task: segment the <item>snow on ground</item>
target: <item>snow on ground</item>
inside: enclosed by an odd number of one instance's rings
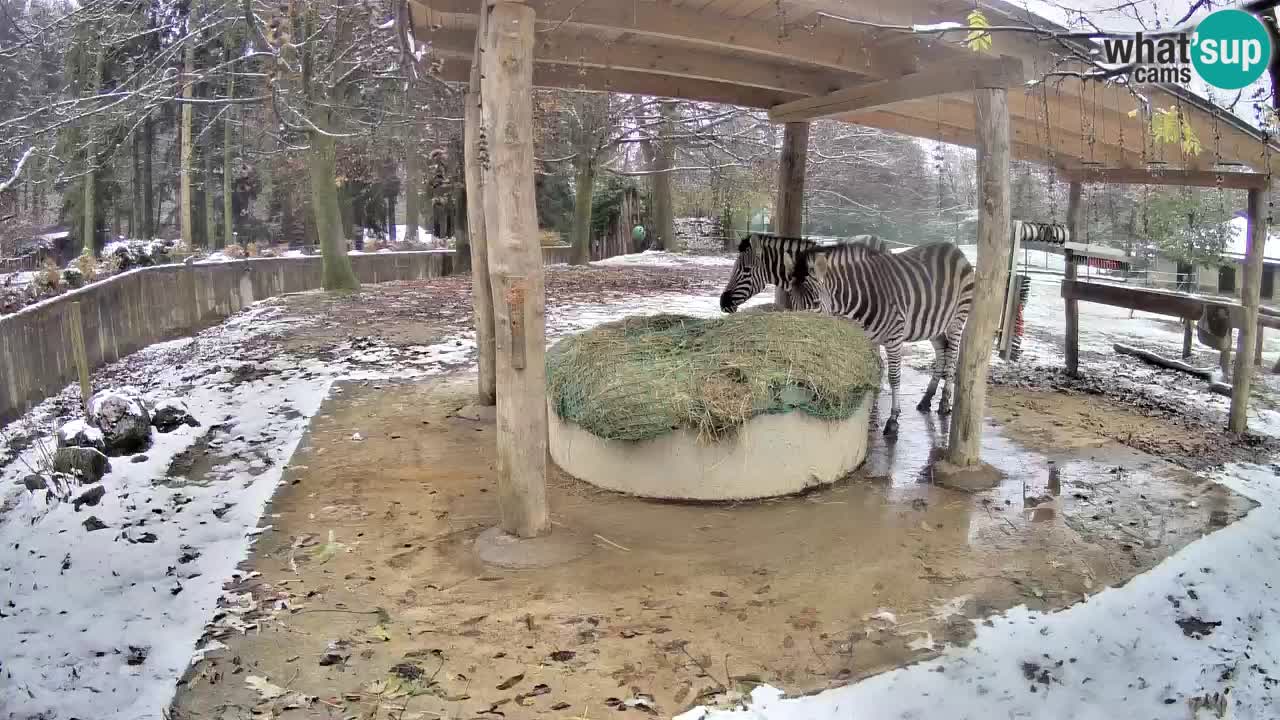
[[[40,459],[40,448],[29,448],[0,472],[5,504],[0,520],[4,593],[0,621],[0,718],[161,718],[230,577],[247,554],[264,510],[302,434],[336,379],[427,376],[474,363],[474,336],[464,331],[437,344],[402,347],[360,337],[339,343],[317,357],[290,355],[264,341],[270,334],[315,321],[291,316],[281,301],[269,299],[196,336],[153,345],[100,373],[139,385],[152,401],[177,394],[202,424],[159,435],[140,463],[114,457],[100,503],[79,509],[16,486]],[[950,648],[938,659],[807,698],[780,699],[777,691],[762,687],[746,710],[693,710],[687,718],[773,720],[843,718],[926,718],[946,706],[949,717],[1113,717],[1118,710],[1144,718],[1187,718],[1187,698],[1230,688],[1236,718],[1276,717],[1280,619],[1271,598],[1280,574],[1280,488],[1274,487],[1275,467],[1231,466],[1216,478],[1261,503],[1245,520],[1196,542],[1147,574],[1059,613],[1041,614],[1018,608],[977,627],[977,639],[964,648]],[[557,304],[548,308],[548,341],[630,314],[664,312],[717,316],[716,292],[606,295],[600,303]],[[1109,353],[1112,340],[1127,338],[1181,347],[1181,332],[1176,324],[1114,308],[1082,303],[1082,351]],[[1059,364],[1062,309],[1056,282],[1035,282],[1027,313],[1026,357]],[[728,265],[733,257],[697,258],[652,252],[596,263],[607,266]],[[72,387],[0,433],[0,458],[13,438],[26,426],[47,424],[58,408],[73,405],[77,390]],[[179,459],[205,441],[216,461],[200,478],[187,477]],[[90,515],[105,527],[83,538]],[[1267,352],[1280,351],[1280,338],[1271,339]],[[748,304],[768,303],[768,292]]]
[[[680,266],[685,267],[701,265],[708,266],[732,266],[737,256],[713,255],[687,255],[658,250],[648,250],[640,253],[621,255],[591,263],[597,266]]]

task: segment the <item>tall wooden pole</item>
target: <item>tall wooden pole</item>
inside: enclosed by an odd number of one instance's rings
[[[800,237],[803,231],[803,205],[807,158],[807,150],[810,126],[808,122],[790,122],[785,124],[779,167],[776,200],[774,214],[774,227],[777,234],[784,237]],[[786,309],[786,296],[780,286],[775,291],[775,306],[780,309]]]
[[[497,391],[497,450],[502,531],[522,537],[535,537],[550,530],[545,487],[547,429],[544,356],[545,352],[544,276],[537,224],[534,188],[532,86],[534,27],[534,9],[518,3],[500,2],[492,6],[485,25],[480,67],[481,127],[487,139],[488,163],[481,159],[485,229],[495,317],[495,371]]]
[[[954,414],[951,423],[947,460],[954,465],[964,467],[978,465],[985,406],[986,386],[993,338],[1001,311],[1003,291],[1008,280],[1008,260],[1011,249],[1010,182],[1010,128],[1007,93],[1006,89],[979,89],[975,91],[976,119],[977,182],[979,190],[979,210],[977,228],[977,263],[973,304],[960,344],[954,383]]]
[[[483,405],[495,405],[496,397],[493,294],[490,282],[488,252],[486,237],[483,175],[480,163],[481,83],[480,60],[486,3],[482,3],[480,29],[477,34],[476,51],[471,70],[470,85],[464,99],[464,168],[466,191],[468,233],[470,250],[474,322],[478,352],[478,402]],[[416,188],[410,187],[409,193],[416,193]]]
[[[1065,355],[1066,371],[1069,376],[1074,377],[1078,375],[1079,308],[1077,299],[1066,299],[1065,304]],[[1069,184],[1069,191],[1066,223],[1071,241],[1078,243],[1082,200],[1082,184],[1076,180]],[[1064,280],[1075,281],[1077,274],[1077,268],[1070,250],[1066,250],[1064,256],[1066,261],[1064,269]]]
[[[1262,190],[1248,190],[1248,241],[1245,260],[1245,268],[1241,290],[1242,325],[1239,329],[1239,347],[1235,360],[1229,423],[1229,430],[1236,433],[1246,432],[1248,403],[1255,358],[1253,349],[1258,328],[1260,293],[1267,228],[1263,212],[1264,201]]]

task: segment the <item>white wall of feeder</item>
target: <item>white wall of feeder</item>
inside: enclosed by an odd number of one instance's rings
[[[604,439],[572,422],[561,418],[549,407],[549,450],[554,461],[568,474],[600,488],[647,498],[707,501],[744,500],[785,496],[836,482],[858,468],[866,458],[870,407],[875,396],[871,392],[848,418],[832,420],[813,417],[801,411],[754,416],[722,440],[701,439],[696,431],[684,427],[648,440],[637,441]]]

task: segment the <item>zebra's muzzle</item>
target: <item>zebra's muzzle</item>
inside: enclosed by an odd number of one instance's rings
[[[720,307],[723,312],[728,313],[734,313],[736,310],[736,306],[733,302],[730,294],[726,292],[720,296]]]

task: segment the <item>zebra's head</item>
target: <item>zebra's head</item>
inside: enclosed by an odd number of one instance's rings
[[[740,306],[763,289],[769,281],[764,259],[764,248],[758,237],[753,234],[744,238],[739,244],[738,255],[728,282],[720,297],[720,308],[727,313],[733,313]]]
[[[880,251],[873,247],[856,243],[843,243],[836,245],[820,246],[811,248],[798,253],[793,257],[784,258],[786,280],[784,286],[785,291],[793,297],[808,296],[812,304],[828,312],[830,289],[826,281],[830,273],[834,256],[852,254],[855,260]]]

